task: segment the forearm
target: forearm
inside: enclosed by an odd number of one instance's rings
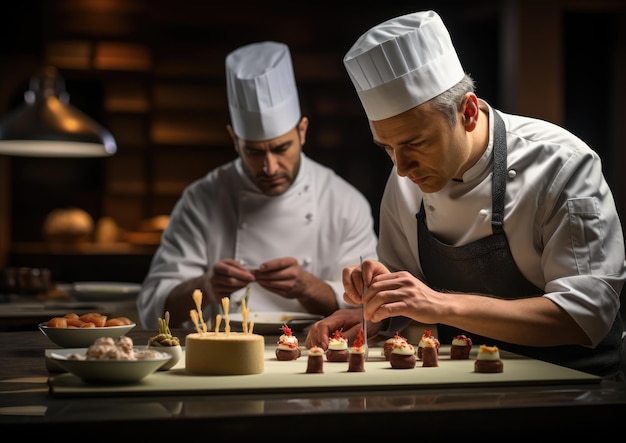
[[[309,313],[321,315],[325,316],[329,315],[338,309],[338,305],[335,294],[331,287],[325,282],[307,272],[303,272],[293,290],[293,294]]]
[[[551,346],[572,344],[589,345],[591,341],[569,314],[549,299],[542,297],[536,297],[512,300],[506,300],[478,295],[460,294],[445,294],[446,303],[438,322],[450,325],[475,334],[486,336],[511,343],[528,346]]]
[[[181,327],[184,322],[190,320],[190,310],[197,308],[193,299],[193,292],[197,289],[201,290],[203,294],[203,308],[208,304],[209,300],[207,294],[208,286],[206,282],[206,278],[204,275],[183,282],[174,288],[169,294],[165,304],[165,310],[170,312],[170,326],[174,328]]]

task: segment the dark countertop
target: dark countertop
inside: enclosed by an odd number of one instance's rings
[[[56,347],[39,331],[0,332],[0,426],[2,430],[19,432],[20,437],[62,435],[98,441],[97,435],[110,442],[112,436],[148,438],[199,437],[201,432],[208,439],[242,437],[288,439],[306,437],[311,431],[319,434],[318,438],[387,437],[404,434],[420,437],[516,436],[539,437],[538,431],[549,430],[553,435],[578,437],[591,427],[596,436],[622,434],[621,424],[626,413],[626,383],[596,382],[590,384],[422,389],[323,392],[317,393],[242,395],[147,395],[95,398],[54,398],[48,392],[44,350]],[[134,330],[128,334],[137,344],[146,342],[156,331]],[[172,331],[181,338],[187,331]],[[267,343],[275,341],[275,337],[267,337]]]

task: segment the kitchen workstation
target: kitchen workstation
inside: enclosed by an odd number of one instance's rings
[[[0,428],[7,435],[26,439],[56,437],[92,440],[338,440],[403,438],[452,441],[535,439],[541,436],[615,438],[626,415],[626,382],[611,377],[624,367],[623,318],[626,302],[620,294],[626,270],[620,229],[626,210],[624,103],[626,5],[622,0],[556,2],[481,0],[466,2],[399,1],[376,5],[334,5],[332,9],[291,2],[240,1],[221,5],[191,0],[29,0],[5,4],[7,20],[0,32],[0,106]],[[437,302],[459,292],[478,302],[476,309],[436,309]],[[392,302],[377,313],[403,312],[377,323],[368,320],[387,299]],[[506,252],[483,262],[481,248]],[[449,122],[436,112],[455,102]],[[450,334],[447,321],[465,332]]]
[[[167,369],[160,369],[161,361],[137,375],[131,365],[149,364],[151,360],[114,361],[96,360],[91,368],[76,368],[90,360],[69,360],[68,355],[85,354],[87,347],[62,348],[39,330],[0,333],[0,424],[4,430],[19,432],[21,436],[52,435],[60,431],[84,434],[103,427],[124,429],[125,436],[155,438],[200,432],[208,428],[213,438],[272,437],[279,430],[293,434],[320,427],[330,430],[338,437],[367,436],[386,437],[390,426],[409,426],[423,437],[463,438],[486,431],[498,435],[532,436],[549,430],[564,436],[574,436],[580,431],[573,423],[594,422],[594,432],[601,436],[626,411],[626,388],[623,383],[606,382],[595,376],[501,351],[502,372],[477,373],[474,366],[481,345],[473,345],[467,359],[452,360],[449,344],[442,344],[438,352],[438,367],[423,367],[420,359],[412,369],[393,369],[383,354],[384,342],[370,345],[362,372],[349,372],[347,362],[324,362],[322,373],[307,373],[308,350],[300,345],[300,357],[284,362],[276,358],[277,345],[289,315],[282,318],[273,315],[263,324],[262,369],[260,373],[217,375],[190,372],[186,368],[185,337],[199,332],[184,330],[148,331],[131,328],[124,335],[131,338],[137,352],[161,347],[147,344],[156,336],[165,332],[178,338],[183,352],[175,364]],[[300,338],[312,319],[294,322],[292,334]],[[421,326],[414,325],[415,337],[408,338],[417,348]],[[231,334],[243,334],[242,328],[233,327]],[[110,379],[115,374],[130,377]],[[225,352],[220,358],[231,358]]]

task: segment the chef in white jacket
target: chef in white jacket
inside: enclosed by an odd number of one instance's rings
[[[542,120],[502,113],[476,97],[473,80],[464,72],[443,21],[434,11],[422,11],[392,19],[367,31],[348,52],[343,60],[367,115],[374,140],[395,162],[381,201],[380,228],[378,252],[380,261],[369,261],[346,268],[344,278],[347,301],[356,306],[364,303],[364,317],[373,322],[370,332],[385,330],[387,337],[407,324],[406,319],[437,326],[440,343],[449,345],[456,334],[467,334],[476,345],[489,344],[523,355],[618,380],[624,379],[620,366],[623,329],[620,314],[620,296],[626,277],[624,238],[613,196],[603,175],[600,157],[581,140],[562,128]],[[350,311],[340,311],[312,326],[305,345],[325,344],[329,332],[341,327],[353,335],[360,326],[360,316]],[[362,297],[363,281],[368,289]]]
[[[247,305],[252,312],[298,312],[327,315],[339,308],[348,306],[343,300],[342,269],[362,258],[376,258],[377,239],[370,205],[362,194],[333,171],[307,157],[302,151],[308,127],[308,117],[302,116],[289,48],[285,44],[267,41],[243,46],[228,54],[226,61],[227,94],[231,121],[227,128],[238,156],[235,160],[216,168],[186,188],[173,210],[138,297],[137,305],[141,323],[145,328],[156,328],[165,311],[170,311],[170,327],[188,326],[189,313],[195,306],[192,295],[197,288],[203,292],[203,305],[221,308],[221,297],[230,297],[230,312],[240,309],[242,297],[249,293]],[[208,323],[217,312],[208,307],[202,311]]]

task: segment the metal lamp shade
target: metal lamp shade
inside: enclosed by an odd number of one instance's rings
[[[0,125],[0,154],[19,156],[48,157],[100,157],[113,155],[117,150],[116,142],[111,133],[91,118],[69,103],[63,81],[58,74],[56,68],[46,67],[41,73],[31,79],[31,89],[25,93],[25,103],[5,118]]]

